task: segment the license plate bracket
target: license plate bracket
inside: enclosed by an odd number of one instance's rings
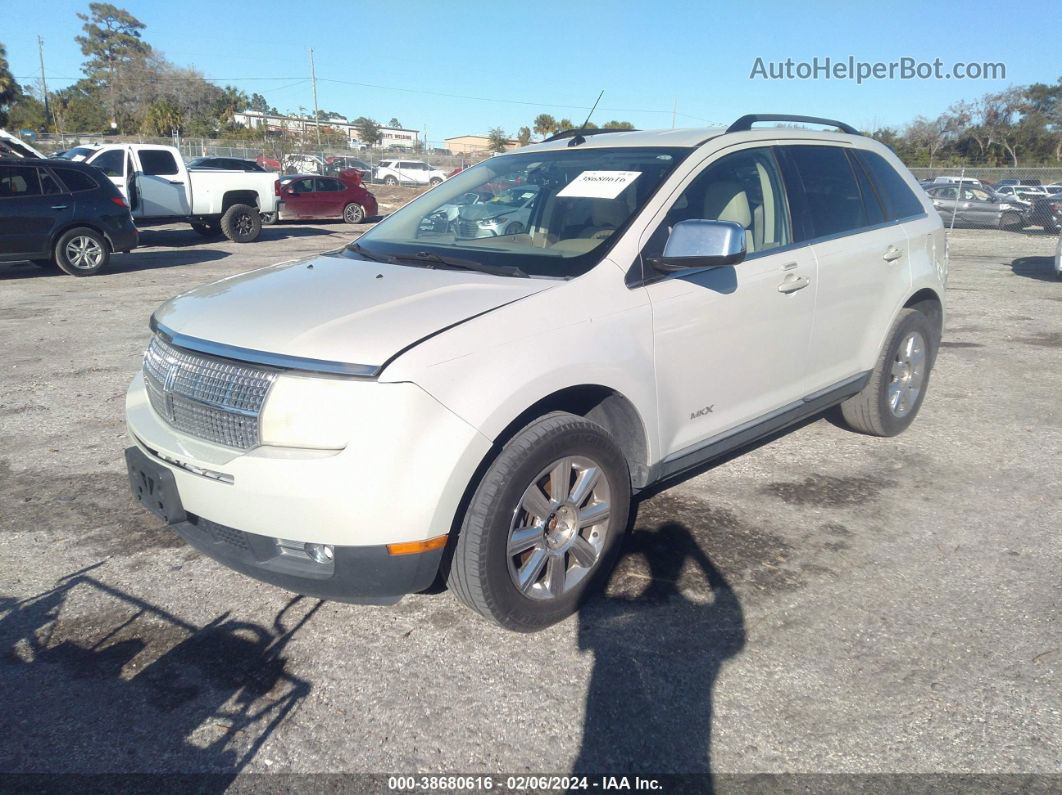
[[[130,447],[125,452],[130,485],[134,499],[157,516],[164,519],[169,525],[185,521],[187,517],[182,504],[173,473],[167,468],[153,461],[138,448]]]

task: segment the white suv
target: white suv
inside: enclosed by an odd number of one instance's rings
[[[408,184],[436,186],[446,179],[446,173],[423,161],[407,160],[382,160],[374,170],[374,180],[389,185]]]
[[[947,263],[943,224],[925,194],[891,150],[835,121],[842,133],[751,128],[755,121],[811,118],[752,115],[724,129],[568,133],[473,166],[405,206],[340,252],[247,273],[173,298],[152,315],[153,338],[128,393],[129,469],[134,495],[194,546],[238,571],[304,594],[352,602],[391,603],[444,577],[461,602],[508,628],[533,631],[567,616],[609,572],[627,523],[632,494],[679,477],[753,440],[838,404],[851,428],[885,437],[907,429],[922,405],[941,335]],[[510,235],[469,239],[426,219],[467,194],[509,190],[515,183],[538,188],[523,230]]]

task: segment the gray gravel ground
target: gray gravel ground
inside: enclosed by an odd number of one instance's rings
[[[0,265],[0,764],[1,771],[446,772],[689,771],[1062,772],[1060,565],[1062,414],[1062,286],[1050,274],[1054,239],[1042,234],[954,231],[946,338],[920,418],[905,435],[885,440],[851,434],[820,417],[644,502],[609,590],[576,618],[531,636],[504,633],[462,609],[447,592],[409,597],[394,608],[355,607],[300,598],[232,573],[188,548],[130,501],[124,467],[123,394],[148,337],[147,316],[167,296],[216,278],[341,245],[353,235],[348,225],[267,227],[259,244],[204,241],[184,226],[146,231],[143,249],[119,258],[108,274],[84,279],[44,273],[29,265]]]

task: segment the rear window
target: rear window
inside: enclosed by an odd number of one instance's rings
[[[74,169],[66,168],[55,168],[54,172],[66,186],[67,190],[73,192],[87,190],[92,190],[98,187],[97,183],[93,180],[91,176],[83,172]]]
[[[41,188],[37,169],[33,167],[0,165],[0,197],[14,197],[37,196],[41,194]]]
[[[138,155],[145,175],[175,175],[180,173],[175,158],[168,150],[141,150]]]
[[[905,181],[885,159],[876,153],[863,150],[856,150],[855,155],[864,164],[876,185],[887,215],[890,220],[906,218],[924,213],[924,208]]]
[[[803,209],[805,229],[810,224],[812,237],[821,237],[848,232],[867,225],[861,193],[844,150],[838,147],[824,146],[787,146],[783,150],[794,166],[803,185],[805,202]]]

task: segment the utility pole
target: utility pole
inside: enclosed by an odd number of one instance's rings
[[[38,43],[42,89],[46,120],[46,125],[50,120],[50,107],[47,86],[45,78],[45,72],[43,50],[43,40],[39,33],[37,37]]]
[[[309,55],[311,71],[311,76],[313,91],[314,107],[318,149],[321,150],[321,138],[317,91],[317,84],[316,80],[313,48],[309,48]]]

